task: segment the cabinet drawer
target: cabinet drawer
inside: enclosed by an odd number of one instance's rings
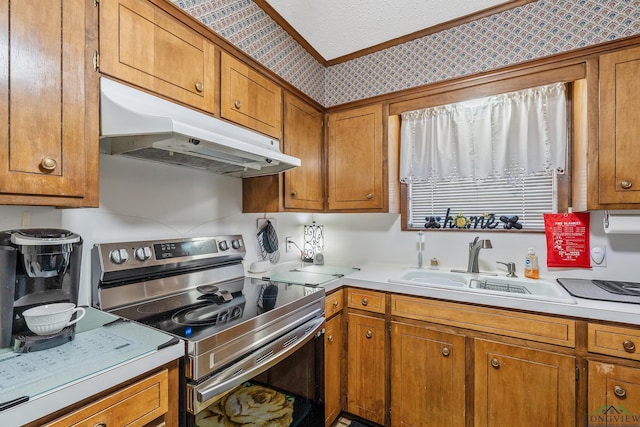
[[[343,309],[344,301],[343,290],[339,290],[326,296],[325,301],[325,316],[327,319],[331,317],[335,314],[339,312]]]
[[[347,289],[347,296],[348,300],[347,303],[348,307],[377,313],[385,314],[385,293],[373,291],[351,288]]]
[[[101,425],[108,426],[131,427],[143,426],[166,413],[168,409],[168,370],[163,370],[138,382],[126,387],[63,417],[47,425],[47,427],[92,427]]]
[[[636,329],[628,327],[622,327],[589,323],[588,326],[588,351],[590,352],[631,359],[640,361],[640,328]]]
[[[575,322],[572,320],[525,313],[521,313],[498,309],[487,308],[407,296],[392,295],[391,306],[391,314],[397,316],[490,333],[517,338],[575,348]]]

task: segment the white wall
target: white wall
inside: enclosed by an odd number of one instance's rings
[[[256,238],[256,220],[265,214],[241,214],[241,180],[173,166],[109,156],[101,156],[100,179],[100,207],[92,209],[61,209],[42,207],[0,206],[0,229],[20,228],[23,212],[30,212],[32,227],[63,227],[80,234],[84,240],[80,302],[88,305],[90,297],[90,250],[94,243],[223,234],[243,234],[248,250],[245,265],[260,257]],[[544,234],[428,231],[426,235],[425,263],[433,256],[439,259],[443,268],[466,268],[468,243],[477,235],[492,240],[493,249],[481,250],[480,269],[490,271],[505,271],[495,261],[514,261],[521,276],[527,247],[534,247],[540,256],[541,277],[588,277],[640,281],[640,236],[605,235],[602,226],[603,212],[593,212],[591,216],[591,244],[606,246],[606,267],[581,270],[547,270]],[[387,262],[411,266],[416,266],[415,232],[401,232],[399,214],[295,214],[266,214],[275,219],[280,241],[281,261],[292,260],[299,254],[284,252],[284,236],[291,236],[302,247],[303,225],[315,220],[325,228],[325,259],[328,264],[360,266],[368,262]]]

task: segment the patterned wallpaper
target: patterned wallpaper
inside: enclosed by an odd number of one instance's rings
[[[633,35],[640,34],[640,0],[539,0],[511,10],[475,21],[327,68],[323,67],[251,0],[171,0],[234,45],[314,99],[327,107],[463,76]]]

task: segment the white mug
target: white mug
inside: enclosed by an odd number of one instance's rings
[[[72,303],[54,303],[37,306],[29,309],[23,312],[23,316],[29,329],[37,335],[49,335],[57,333],[66,327],[74,324],[84,317],[86,310],[82,307],[77,307]],[[74,313],[77,313],[75,320],[70,320]]]

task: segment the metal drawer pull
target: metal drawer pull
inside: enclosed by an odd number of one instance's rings
[[[634,353],[636,349],[634,341],[626,340],[624,341],[623,342],[623,347],[626,352],[630,353]]]
[[[240,100],[236,100],[234,103],[235,108],[238,109],[241,107],[241,103]]]
[[[41,160],[41,167],[46,170],[48,171],[52,171],[56,168],[57,164],[56,160],[52,158],[48,157],[46,157]]]
[[[93,427],[107,427],[107,424],[105,423],[100,422],[100,423],[97,424]]]
[[[334,339],[332,335],[329,335],[327,338],[330,343],[333,343]]]
[[[620,184],[623,189],[630,189],[632,186],[632,182],[630,181],[622,181]]]
[[[373,194],[372,193],[368,193],[367,195],[366,193],[366,198],[367,200],[371,200],[373,198]]]
[[[620,398],[625,398],[626,396],[626,391],[623,387],[619,386],[614,386],[614,388],[613,390],[615,395]]]
[[[339,302],[338,301],[334,301],[333,303],[333,307],[337,307],[336,308],[339,306]]]
[[[365,335],[367,339],[371,339],[373,334],[372,333],[371,329],[370,331],[369,329],[366,333],[366,335]]]
[[[500,363],[498,359],[496,358],[492,358],[491,361],[491,366],[494,368],[498,369],[500,367]]]
[[[362,298],[362,301],[361,302],[363,306],[367,306],[368,304],[368,299],[366,298]]]
[[[450,355],[450,351],[448,347],[444,347],[442,350],[442,354],[444,357],[448,357]]]
[[[196,82],[195,87],[195,88],[198,92],[202,92],[203,90],[203,83],[201,82]]]

